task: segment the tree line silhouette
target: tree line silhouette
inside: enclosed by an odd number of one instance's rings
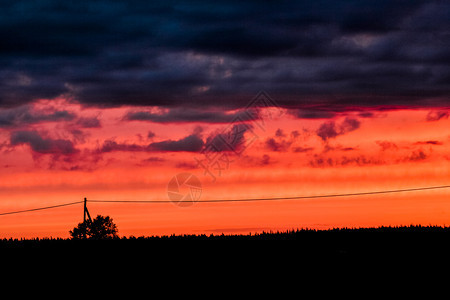
[[[216,261],[232,255],[232,257],[242,256],[249,257],[269,255],[271,256],[301,260],[306,258],[310,261],[328,259],[377,259],[395,260],[399,258],[411,257],[446,258],[450,253],[450,227],[430,226],[410,226],[366,228],[337,228],[324,230],[312,229],[301,229],[272,232],[268,231],[251,234],[220,234],[141,236],[119,236],[116,225],[110,217],[97,216],[90,224],[79,223],[70,233],[70,238],[42,238],[28,239],[6,238],[0,239],[0,253],[28,257],[32,254],[37,259],[56,256],[64,254],[71,257],[89,257],[93,255],[98,258],[121,259],[151,260],[160,257],[169,259],[184,260],[194,257],[207,261]],[[87,239],[83,237],[85,230]]]
[[[140,240],[151,240],[155,241],[174,240],[296,240],[311,237],[329,237],[338,236],[342,237],[351,235],[360,236],[371,235],[371,237],[396,235],[399,236],[409,236],[422,237],[426,234],[441,234],[450,235],[450,227],[444,226],[424,226],[420,225],[398,226],[386,226],[362,228],[352,228],[346,227],[342,228],[322,229],[313,229],[305,228],[282,231],[263,231],[258,233],[240,234],[205,234],[193,235],[195,234],[171,235],[141,236],[137,237],[132,235],[119,237],[117,225],[114,223],[112,217],[98,215],[90,222],[80,222],[74,229],[69,231],[70,238],[6,238],[0,239],[0,244],[17,242],[64,241],[73,240],[75,241],[84,239],[85,232],[88,240],[121,240],[125,241]]]

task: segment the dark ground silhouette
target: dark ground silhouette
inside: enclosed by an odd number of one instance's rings
[[[307,253],[311,255],[333,255],[344,256],[374,254],[381,254],[386,255],[398,253],[425,253],[429,252],[438,253],[445,252],[450,254],[450,227],[428,226],[407,226],[402,227],[355,228],[347,228],[324,230],[304,229],[281,232],[265,232],[257,234],[241,235],[181,235],[137,237],[119,237],[102,240],[65,239],[59,238],[27,239],[0,239],[0,250],[4,251],[8,249],[22,250],[87,249],[105,249],[120,250],[141,249],[154,250],[160,247],[204,247],[208,245],[218,245],[226,247],[243,246],[255,246],[270,245],[266,242],[280,242],[272,245],[277,245],[282,248],[291,247],[298,253]]]
[[[86,266],[91,274],[101,270],[114,274],[122,267],[125,278],[129,274],[150,274],[171,280],[181,277],[195,279],[194,274],[200,270],[203,277],[212,280],[217,276],[232,273],[243,277],[253,275],[277,277],[282,273],[291,278],[289,274],[310,274],[317,277],[340,278],[343,273],[352,273],[355,279],[362,274],[377,274],[376,270],[386,273],[387,269],[407,273],[432,267],[442,268],[442,263],[450,258],[450,227],[424,226],[410,226],[351,229],[313,230],[306,229],[281,232],[267,232],[250,235],[185,235],[115,238],[102,240],[96,239],[0,239],[0,254],[4,261],[18,264],[28,269],[39,270],[51,268],[55,272],[77,271],[86,272]]]

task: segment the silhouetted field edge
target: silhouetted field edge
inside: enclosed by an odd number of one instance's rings
[[[393,234],[397,237],[415,235],[419,234],[422,236],[433,234],[444,234],[450,236],[450,227],[429,225],[430,226],[414,225],[408,226],[388,226],[357,228],[353,228],[313,229],[306,228],[282,231],[263,231],[259,233],[239,234],[209,234],[211,235],[201,234],[197,235],[193,234],[175,235],[133,236],[134,235],[101,240],[101,242],[130,241],[222,241],[230,241],[234,240],[241,241],[275,240],[298,241],[308,238],[347,237],[363,237],[368,236],[372,238],[376,236],[383,237],[387,237]],[[11,244],[29,244],[62,243],[66,242],[77,243],[85,243],[94,242],[94,239],[78,240],[67,238],[59,238],[47,237],[45,238],[4,238],[0,239],[0,246]],[[95,241],[100,242],[100,240]]]
[[[89,262],[94,265],[101,265],[107,268],[113,266],[136,266],[147,265],[152,268],[156,265],[165,266],[162,270],[174,268],[196,269],[200,267],[217,270],[226,269],[233,265],[257,270],[270,265],[275,268],[282,266],[296,266],[303,269],[308,265],[320,271],[319,265],[324,266],[337,263],[341,267],[335,270],[345,270],[352,266],[369,270],[381,266],[397,266],[402,263],[406,266],[417,266],[419,262],[426,266],[431,264],[437,266],[450,257],[450,227],[430,226],[419,226],[409,226],[366,228],[337,228],[325,230],[309,229],[301,229],[250,234],[232,234],[149,236],[127,236],[104,240],[76,240],[60,238],[13,239],[0,239],[0,253],[12,262],[24,264],[49,263],[65,269],[68,264],[75,268]]]

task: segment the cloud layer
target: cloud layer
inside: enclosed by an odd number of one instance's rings
[[[102,145],[97,151],[97,153],[104,153],[120,151],[125,152],[197,152],[201,150],[204,144],[202,138],[197,134],[192,134],[178,140],[165,140],[158,142],[153,142],[149,144],[145,145],[138,144],[132,143],[119,143],[113,140],[105,140]]]
[[[360,127],[360,121],[356,119],[346,117],[339,125],[334,121],[330,121],[322,124],[319,128],[316,133],[324,142],[332,138],[336,138],[337,136],[342,135],[355,130]]]
[[[0,5],[0,106],[18,106],[38,99],[64,96],[87,105],[104,106],[138,105],[142,106],[191,107],[218,106],[232,108],[242,107],[261,89],[267,90],[284,107],[303,107],[313,104],[317,107],[342,107],[399,105],[448,107],[449,81],[449,19],[450,3],[443,1],[414,0],[410,1],[372,0],[332,1],[216,1],[207,5],[200,1],[171,0],[162,2],[136,1],[113,4],[102,0],[72,3],[50,0],[36,1],[26,0],[21,2],[3,1]],[[328,112],[316,113],[314,109],[303,113],[303,117],[316,118]],[[196,115],[202,120],[209,120],[210,115]],[[159,118],[161,122],[174,116],[170,114]],[[141,118],[158,119],[154,116],[142,114]]]
[[[148,121],[158,123],[177,123],[192,122],[215,123],[230,123],[236,120],[247,121],[255,120],[258,116],[255,114],[249,114],[244,111],[240,111],[232,113],[226,113],[223,111],[211,111],[187,108],[173,108],[163,113],[159,112],[157,113],[149,111],[129,111],[124,118],[124,120],[133,121]]]
[[[30,146],[31,150],[35,153],[42,154],[65,155],[69,155],[74,154],[80,152],[75,147],[72,141],[63,139],[55,139],[43,137],[42,135],[35,131],[16,131],[11,134],[10,142],[11,146],[15,146],[25,144]]]

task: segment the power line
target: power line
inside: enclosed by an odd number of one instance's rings
[[[402,189],[392,190],[374,191],[354,193],[334,194],[317,195],[307,196],[282,197],[260,198],[229,199],[212,199],[196,201],[195,203],[212,203],[235,202],[243,202],[266,201],[275,201],[290,200],[307,199],[326,198],[345,197],[356,196],[371,195],[382,194],[397,193],[406,192],[421,191],[430,190],[445,189],[450,188],[450,185],[446,185],[444,186],[425,187],[417,188]],[[90,202],[109,203],[173,203],[173,201],[167,200],[106,200],[95,199],[91,200],[87,200]]]
[[[4,215],[8,215],[22,213],[27,212],[38,211],[40,210],[51,209],[66,206],[78,204],[85,202],[83,201],[75,201],[77,202],[73,202],[56,205],[43,207],[36,208],[23,210],[15,211],[0,213],[0,216]]]
[[[212,203],[235,202],[245,202],[268,201],[298,200],[303,199],[331,198],[370,195],[383,194],[407,192],[433,190],[450,188],[450,185],[446,185],[442,186],[438,186],[392,190],[374,191],[354,193],[332,194],[319,195],[305,196],[283,197],[259,198],[228,199],[212,199],[197,201],[195,203]],[[167,203],[173,203],[173,201],[167,200],[109,200],[93,199],[91,200],[86,200],[87,202],[106,203],[154,203],[158,204]],[[49,206],[35,208],[23,210],[0,213],[0,216],[36,211],[50,209],[67,206],[84,203],[85,200],[79,201]]]

